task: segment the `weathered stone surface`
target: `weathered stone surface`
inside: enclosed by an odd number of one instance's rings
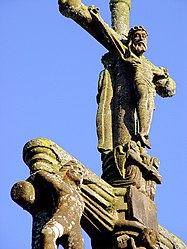
[[[157,213],[156,204],[142,193],[135,187],[131,186],[128,190],[127,202],[128,204],[128,219],[131,220],[136,220],[145,225],[145,226],[155,230],[156,231],[158,231],[157,217]]]
[[[97,176],[69,154],[53,142],[46,139],[34,139],[27,143],[24,148],[23,155],[25,161],[31,171],[31,175],[26,181],[22,181],[14,185],[12,189],[12,197],[14,201],[23,207],[33,215],[33,220],[32,249],[41,249],[41,240],[42,232],[46,225],[51,223],[53,216],[57,213],[58,205],[61,205],[61,202],[57,205],[59,197],[64,195],[64,191],[68,188],[69,184],[65,185],[66,180],[61,180],[57,168],[61,169],[66,168],[66,164],[78,165],[83,171],[83,182],[81,186],[81,193],[85,205],[81,221],[82,226],[92,239],[93,244],[93,248],[111,248],[115,249],[119,248],[125,237],[129,243],[134,243],[138,245],[139,241],[139,237],[143,232],[146,226],[139,222],[128,219],[127,188],[115,188]],[[160,226],[158,229],[161,247],[168,249],[178,247],[183,246],[182,242],[178,241],[175,236],[170,233]],[[66,243],[63,239],[57,242]],[[71,185],[69,191],[74,187]],[[76,213],[79,218],[81,214]],[[56,195],[56,202],[53,200]],[[53,182],[56,177],[58,179]]]
[[[156,93],[163,97],[170,97],[174,95],[176,90],[176,85],[165,68],[155,66],[143,56],[147,49],[148,34],[144,26],[137,26],[129,29],[129,14],[132,0],[111,0],[110,5],[112,16],[112,29],[105,23],[99,13],[99,9],[93,6],[86,6],[79,0],[59,0],[59,10],[65,16],[71,18],[88,32],[109,51],[101,58],[105,69],[100,73],[97,98],[98,108],[96,122],[98,141],[98,149],[101,154],[103,174],[101,179],[88,169],[81,163],[53,142],[46,139],[33,139],[24,146],[23,153],[23,158],[30,170],[30,175],[27,180],[18,182],[12,187],[11,194],[13,200],[33,215],[32,242],[32,249],[57,249],[60,244],[66,249],[83,249],[84,245],[81,231],[81,227],[87,232],[91,239],[93,249],[116,249],[120,248],[133,249],[166,249],[183,248],[182,242],[178,241],[175,236],[171,234],[157,224],[157,212],[154,200],[156,189],[156,184],[161,184],[162,178],[158,171],[160,163],[158,159],[149,155],[145,148],[151,149],[151,144],[149,138],[149,132],[155,107],[154,100]]]

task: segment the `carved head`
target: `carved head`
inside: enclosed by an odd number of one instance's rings
[[[60,170],[60,172],[67,176],[67,177],[73,181],[78,185],[81,185],[82,184],[84,171],[82,166],[76,163],[76,162],[72,160],[70,161],[64,165],[63,166]]]
[[[143,26],[135,26],[129,30],[128,37],[128,46],[130,51],[131,51],[138,56],[140,56],[145,52],[147,51],[147,42],[148,34],[146,30]]]
[[[148,228],[145,228],[139,236],[140,242],[140,243],[144,242],[146,246],[147,249],[154,249],[158,248],[157,246],[159,238],[158,240],[158,233],[152,229]]]

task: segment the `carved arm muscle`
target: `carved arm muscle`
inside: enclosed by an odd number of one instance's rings
[[[153,65],[153,72],[154,76],[153,80],[156,87],[156,92],[162,97],[172,97],[176,92],[176,85],[175,81],[171,78],[170,79],[168,70],[162,67],[159,68]]]
[[[58,1],[59,5],[59,9],[62,15],[63,15],[72,19],[77,23],[89,33],[108,50],[110,51],[114,51],[118,53],[123,57],[125,52],[126,48],[120,40],[118,35],[109,25],[104,22],[99,13],[99,9],[93,6],[86,6],[79,0],[60,0]]]
[[[46,183],[58,192],[59,192],[63,191],[61,192],[65,193],[70,191],[68,185],[69,184],[67,184],[63,181],[62,177],[59,173],[53,174],[55,173],[50,173],[46,171],[42,170],[39,170],[36,175],[36,178],[42,182],[40,183],[46,184]]]

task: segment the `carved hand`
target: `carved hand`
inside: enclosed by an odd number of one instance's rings
[[[79,7],[81,6],[81,1],[79,0],[58,0],[59,8],[63,7],[65,5],[71,7],[76,7],[74,8]]]

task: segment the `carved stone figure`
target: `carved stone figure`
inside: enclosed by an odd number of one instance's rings
[[[33,215],[33,239],[32,248],[54,249],[57,249],[59,244],[63,244],[64,248],[75,249],[83,249],[84,245],[80,222],[84,207],[84,202],[80,193],[80,189],[83,179],[83,168],[74,161],[70,161],[64,165],[59,165],[60,169],[58,170],[50,166],[50,170],[42,164],[36,171],[31,174],[27,181],[20,181],[14,185],[11,191],[12,198],[20,205]]]
[[[154,96],[156,92],[164,97],[171,96],[175,93],[175,83],[169,76],[167,70],[155,66],[142,55],[147,49],[147,32],[144,28],[140,26],[132,28],[128,34],[128,40],[120,39],[120,36],[103,21],[99,14],[98,8],[92,6],[88,7],[82,4],[80,0],[59,0],[59,8],[61,13],[67,17],[70,17],[78,23],[99,41],[103,45],[111,52],[103,58],[103,63],[105,67],[105,71],[101,73],[99,84],[99,93],[97,98],[99,106],[97,116],[98,148],[100,152],[107,152],[113,150],[116,146],[125,144],[131,140],[136,140],[139,133],[139,138],[143,146],[151,147],[148,135],[152,118],[152,114],[154,109]],[[140,129],[136,128],[136,122],[135,111],[137,111]],[[124,4],[129,5],[129,1],[124,1]]]
[[[166,88],[166,83],[168,88],[167,91],[168,96],[172,96],[175,92],[175,84],[169,76],[168,71],[163,68],[159,68],[155,66],[146,60],[145,57],[142,57],[143,53],[147,51],[147,40],[148,34],[144,27],[138,26],[133,28],[129,30],[127,46],[128,46],[129,57],[127,57],[127,61],[133,66],[134,71],[134,88],[137,101],[137,106],[136,108],[139,120],[139,127],[140,125],[139,134],[140,140],[142,144],[151,149],[149,138],[149,131],[152,119],[152,116],[154,108],[154,97],[156,93],[157,81],[162,79],[163,83],[166,82],[162,85]]]
[[[118,240],[118,248],[129,249],[159,249],[158,235],[154,230],[147,228],[145,228],[136,239],[138,242],[136,243],[140,245],[136,245],[134,238],[129,236],[126,234],[124,234],[118,237],[117,242]],[[145,247],[143,246],[141,246],[143,241]]]
[[[64,226],[64,217],[56,217],[59,211],[63,213],[63,210],[68,212],[66,205],[63,207],[65,203],[64,197],[70,200],[73,206],[83,202],[79,194],[83,197],[85,205],[81,221],[82,228],[87,232],[91,239],[93,249],[116,249],[130,246],[126,248],[148,248],[148,241],[143,238],[146,233],[146,229],[153,234],[159,234],[159,238],[160,248],[178,248],[183,249],[187,247],[175,236],[162,227],[157,225],[154,202],[147,197],[134,186],[130,187],[129,191],[126,187],[113,187],[96,175],[68,153],[52,141],[45,139],[33,139],[24,146],[23,155],[24,160],[30,169],[31,175],[26,181],[20,181],[13,186],[11,192],[12,199],[22,207],[32,214],[33,218],[32,241],[32,249],[40,249],[44,247],[45,229],[49,223],[49,229],[56,234],[55,239],[62,233],[62,227],[66,230],[67,222]],[[68,248],[65,231],[61,238],[56,239],[57,245],[61,243],[66,248]],[[142,155],[139,154],[140,158],[135,153],[136,160],[145,161],[149,161],[150,157],[146,159],[147,155],[142,152]],[[141,149],[132,141],[128,148],[133,151]],[[78,223],[82,210],[80,206],[78,212],[73,214]],[[54,240],[49,235],[49,241],[52,240],[50,246],[46,240],[45,245],[54,248]],[[69,179],[71,166],[73,169],[73,182]],[[74,169],[80,173],[78,182],[76,177],[74,177]],[[75,190],[76,192],[77,200],[70,199]],[[83,183],[79,185],[82,179],[81,172],[84,172],[83,177]],[[82,246],[81,234],[78,240],[75,236],[76,240],[81,241],[80,245]],[[71,189],[70,182],[74,191],[68,194]],[[130,152],[130,157],[132,161],[133,153]],[[68,230],[70,237],[73,234]],[[55,220],[53,224],[53,215]],[[63,208],[58,210],[58,207]],[[79,232],[79,225],[77,225]],[[78,184],[77,186],[74,181]]]
[[[42,171],[37,172],[38,178],[41,178],[41,182],[51,187],[54,194],[55,203],[54,207],[55,209],[50,220],[46,224],[41,231],[42,235],[42,248],[47,249],[57,249],[57,239],[59,240],[58,243],[63,244],[64,248],[75,249],[83,249],[84,247],[80,222],[84,207],[84,202],[82,197],[80,194],[80,189],[81,183],[83,179],[83,173],[81,167],[77,167],[76,163],[69,162],[69,165],[65,164],[58,174],[53,174],[42,170]]]
[[[161,179],[162,179],[159,173],[158,174],[158,170],[160,163],[160,162],[157,158],[149,156],[149,155],[145,149],[133,141],[131,141],[127,153],[128,162],[126,168],[126,174],[125,181],[127,182],[131,182],[131,184],[135,185],[138,189],[152,200],[154,200],[154,198],[156,190],[156,183],[161,185]]]
[[[98,87],[99,93],[97,97],[98,104],[97,125],[99,143],[98,148],[100,152],[107,152],[112,150],[114,146],[124,145],[126,140],[125,137],[127,134],[123,130],[125,125],[133,140],[139,139],[144,147],[152,148],[151,147],[148,136],[152,118],[153,110],[155,109],[154,98],[156,92],[163,97],[172,96],[175,92],[175,82],[170,78],[167,70],[163,68],[159,68],[155,66],[146,59],[143,54],[147,49],[147,38],[148,34],[144,27],[138,26],[131,29],[128,34],[128,38],[126,42],[126,47],[123,43],[123,54],[118,56],[123,59],[121,60],[112,53],[105,55],[102,60],[106,69],[101,73]],[[115,132],[119,135],[123,136],[117,144],[114,143]],[[135,109],[137,113],[139,121],[139,129],[135,126]],[[128,119],[125,117],[130,110],[134,116]],[[129,109],[126,102],[130,102],[131,108]],[[111,127],[110,131],[108,127]]]
[[[124,146],[117,146],[114,151],[105,155],[103,159],[103,171],[102,178],[108,182],[113,186],[118,187],[122,187],[135,186],[139,191],[143,193],[152,200],[154,200],[155,193],[156,189],[156,184],[161,184],[162,178],[158,171],[159,166],[160,162],[156,157],[152,157],[149,155],[144,147],[142,147],[140,141],[136,143],[135,141],[130,141]]]
[[[101,73],[99,78],[97,99],[98,109],[96,119],[96,123],[98,139],[98,150],[102,153],[103,171],[103,176],[106,175],[106,169],[108,170],[108,174],[111,175],[108,169],[111,165],[108,159],[112,154],[114,158],[111,171],[116,171],[119,176],[118,180],[126,178],[127,154],[123,152],[122,148],[132,141],[140,143],[142,147],[152,148],[149,138],[149,132],[151,124],[153,112],[155,108],[154,99],[156,93],[163,97],[170,97],[175,94],[176,86],[174,81],[170,78],[167,70],[161,67],[159,68],[153,64],[143,56],[147,49],[147,42],[148,34],[145,28],[141,26],[132,27],[129,31],[126,24],[124,33],[120,27],[120,34],[114,31],[119,29],[116,22],[122,10],[115,1],[110,2],[113,13],[114,25],[114,29],[110,28],[103,20],[100,16],[98,8],[91,6],[87,7],[79,0],[59,0],[59,10],[64,16],[72,18],[102,44],[109,52],[102,57],[102,62],[105,68]],[[121,3],[125,9],[122,15],[125,16],[127,25],[129,17],[130,1],[126,0]],[[111,183],[111,176],[102,178]],[[147,185],[152,185],[149,191],[153,191],[153,184],[147,181]],[[140,169],[138,176],[142,173]]]
[[[181,249],[185,248],[182,242],[177,242],[175,237],[158,225],[156,204],[154,200],[156,185],[161,183],[162,179],[158,171],[160,163],[158,159],[149,155],[144,147],[151,148],[149,134],[154,108],[154,98],[157,92],[161,97],[170,97],[175,94],[176,86],[166,69],[154,65],[142,55],[146,52],[148,34],[144,26],[137,26],[129,29],[129,15],[131,0],[111,0],[110,4],[113,28],[109,27],[100,16],[98,8],[91,6],[87,7],[79,0],[58,0],[60,12],[65,16],[71,18],[85,29],[109,51],[101,58],[105,69],[100,74],[98,85],[97,101],[98,105],[97,118],[98,149],[101,154],[103,173],[101,179],[53,142],[46,139],[35,139],[25,144],[23,152],[23,158],[30,170],[30,176],[27,180],[16,183],[11,190],[12,199],[33,215],[32,243],[32,249],[57,249],[60,244],[66,249],[84,249],[81,227],[87,232],[91,239],[93,249],[169,249],[179,245]]]

